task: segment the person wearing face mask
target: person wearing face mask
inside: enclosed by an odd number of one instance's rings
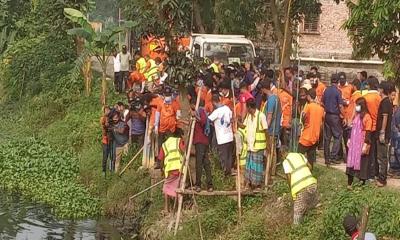
[[[307,93],[307,103],[301,115],[303,126],[300,137],[299,142],[298,151],[303,154],[307,154],[307,158],[311,166],[311,171],[316,160],[316,150],[318,145],[321,127],[323,120],[324,114],[324,110],[320,104],[316,103],[316,93],[315,89],[311,88]]]
[[[171,132],[175,132],[177,125],[177,121],[179,118],[177,113],[178,111],[177,107],[174,103],[173,105],[172,90],[170,87],[165,87],[163,94],[163,103],[158,105],[155,115],[154,130],[155,134],[158,134],[158,144],[160,148],[165,139],[165,135],[168,131]]]
[[[317,97],[317,101],[320,102],[322,101],[322,96],[323,96],[326,89],[327,88],[325,84],[320,81],[321,76],[319,72],[315,73],[317,74],[310,74],[310,79],[312,87],[315,88]]]
[[[377,173],[378,179],[376,183],[378,187],[382,187],[386,185],[387,181],[387,176],[389,145],[391,129],[391,124],[393,112],[393,102],[396,96],[396,90],[394,85],[390,82],[385,81],[380,83],[379,89],[382,99],[379,106],[378,110],[377,127],[377,131],[379,131],[379,136],[377,140],[377,155],[378,171]]]
[[[348,150],[347,145],[347,141],[350,136],[351,128],[352,115],[354,115],[349,111],[351,110],[349,107],[353,90],[353,86],[349,83],[347,82],[346,78],[346,74],[343,72],[339,72],[338,75],[339,79],[339,83],[338,88],[340,91],[342,95],[343,103],[343,109],[342,113],[343,117],[343,141],[345,146],[346,154],[347,156]],[[343,146],[341,143],[340,147],[339,156],[344,159],[344,155]]]
[[[369,169],[370,161],[372,160],[369,156],[371,142],[372,124],[372,120],[371,116],[368,111],[365,98],[361,97],[356,102],[355,109],[356,113],[352,123],[352,128],[350,138],[347,143],[349,150],[347,158],[346,169],[346,173],[348,177],[348,189],[352,189],[352,185],[355,177],[359,178],[364,185],[369,176]]]

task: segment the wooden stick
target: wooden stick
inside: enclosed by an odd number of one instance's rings
[[[193,190],[186,189],[182,191],[183,190],[178,189],[176,192],[179,194],[188,195],[208,196],[233,196],[238,195],[238,191],[237,190],[225,191],[212,191],[214,192],[203,191],[197,192]],[[243,190],[239,193],[242,195],[249,195],[262,194],[266,193],[266,191],[260,190]]]
[[[182,176],[180,184],[180,189],[183,191],[185,187],[186,179],[187,175],[185,174],[187,173],[190,159],[190,155],[193,139],[195,125],[195,121],[193,121],[191,127],[189,137],[188,147],[187,149],[186,156],[182,171]],[[183,196],[182,194],[178,194],[178,208],[176,218],[174,233],[174,237],[177,233],[180,219],[181,215],[183,200]],[[197,111],[199,107],[202,88],[201,86],[198,91],[197,96],[196,102],[195,111]]]
[[[161,184],[165,182],[167,180],[165,179],[164,179],[160,181],[155,184],[154,184],[151,186],[136,194],[130,197],[129,200],[131,200],[139,196],[148,191]]]
[[[144,145],[134,156],[130,161],[125,167],[119,174],[119,176],[121,176],[131,164],[140,154],[143,150],[144,149]]]
[[[358,238],[358,240],[363,240],[365,239],[365,235],[367,228],[368,221],[369,215],[369,207],[368,205],[364,208],[361,220],[360,228],[360,232]]]
[[[237,168],[237,173],[236,184],[238,199],[238,222],[240,225],[241,221],[242,210],[241,205],[241,183],[240,164],[240,159],[237,149],[235,155],[236,156]],[[233,125],[235,131],[237,131],[237,127],[236,102],[234,88],[233,82],[232,81],[231,88],[233,100],[233,107],[234,105],[233,112],[234,116]]]
[[[144,145],[142,161],[142,166],[143,168],[147,168],[148,157],[149,147],[150,140],[149,135],[150,135],[149,132],[150,117],[148,116],[147,115],[146,122],[146,128],[145,132]]]

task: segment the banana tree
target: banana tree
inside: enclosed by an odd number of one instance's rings
[[[83,64],[87,63],[86,60],[94,56],[98,61],[101,67],[102,74],[101,93],[101,102],[104,106],[106,104],[107,88],[107,83],[106,79],[107,75],[107,67],[113,50],[115,50],[117,46],[117,41],[118,33],[135,26],[135,22],[125,22],[124,26],[107,28],[100,32],[96,32],[84,14],[78,10],[70,8],[65,8],[64,13],[66,17],[79,26],[68,30],[68,34],[78,36],[86,40],[85,42],[83,50],[76,63],[78,71],[79,73]],[[87,83],[85,87],[89,87]]]

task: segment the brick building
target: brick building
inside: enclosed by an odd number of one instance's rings
[[[382,72],[383,64],[379,59],[375,58],[367,60],[355,60],[352,56],[352,45],[347,34],[347,30],[343,30],[342,26],[349,16],[349,10],[346,5],[346,3],[342,1],[338,4],[331,0],[321,0],[321,15],[305,16],[304,20],[298,27],[300,34],[297,40],[299,44],[299,52],[300,62],[304,69],[312,65],[320,66],[320,71],[327,74],[324,75],[329,75],[333,72],[339,71],[343,71],[347,73],[349,79],[354,78],[356,73],[361,70],[365,70],[370,74],[382,79]]]
[[[333,72],[345,71],[350,81],[356,77],[356,73],[365,69],[371,75],[377,76],[379,79],[383,79],[382,75],[383,63],[377,58],[357,60],[352,57],[353,48],[346,31],[341,27],[349,16],[349,10],[343,0],[338,4],[332,0],[320,0],[322,6],[320,15],[305,16],[303,22],[299,23],[298,30],[299,34],[296,40],[298,44],[298,48],[293,44],[293,52],[292,61],[297,63],[300,58],[300,69],[308,71],[311,66],[318,66],[324,79],[328,79]],[[259,39],[254,39],[255,45],[262,49],[259,53],[270,62],[274,64],[279,64],[279,54],[278,47],[271,37],[272,31],[270,26],[260,26],[260,34]]]

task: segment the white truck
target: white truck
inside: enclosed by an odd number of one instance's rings
[[[235,62],[241,64],[247,62],[253,62],[256,55],[254,46],[251,40],[242,35],[226,35],[204,34],[192,34],[190,40],[190,44],[189,46],[192,57],[199,57],[208,58],[212,61],[215,57],[221,62],[225,64],[231,64]]]

